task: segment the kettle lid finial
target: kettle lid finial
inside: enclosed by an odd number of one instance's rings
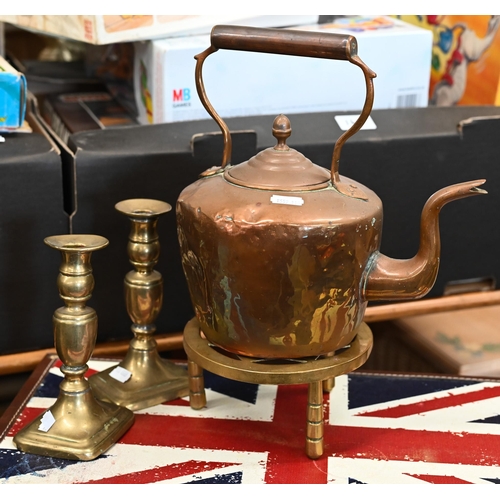
[[[278,141],[276,145],[265,149],[247,161],[224,169],[224,178],[231,183],[241,186],[257,189],[287,191],[305,191],[323,189],[330,185],[330,172],[326,169],[314,164],[301,153],[290,147],[285,142],[290,137],[292,130],[290,120],[283,113],[274,118],[272,130],[273,135]]]
[[[292,131],[291,126],[290,120],[283,114],[281,114],[276,117],[274,121],[272,130],[273,136],[277,139],[278,143],[274,146],[274,150],[283,151],[289,150],[286,140],[290,137]]]

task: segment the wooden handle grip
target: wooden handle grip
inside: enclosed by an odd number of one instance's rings
[[[217,25],[211,31],[211,43],[213,48],[278,54],[342,60],[348,60],[357,54],[357,42],[355,36],[321,32],[237,26]]]

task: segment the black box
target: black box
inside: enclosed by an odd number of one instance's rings
[[[456,107],[382,110],[373,111],[371,115],[377,129],[360,131],[345,144],[340,161],[340,173],[364,184],[375,191],[384,202],[384,230],[382,238],[382,251],[393,258],[411,258],[418,250],[420,214],[426,200],[437,190],[448,185],[484,177],[489,195],[454,202],[444,208],[441,215],[442,261],[437,281],[429,297],[442,296],[448,282],[488,278],[492,284],[500,273],[500,264],[497,258],[500,234],[496,227],[500,206],[500,180],[497,166],[500,155],[500,115],[498,107]],[[130,198],[156,198],[174,205],[181,190],[196,179],[201,171],[222,161],[222,140],[215,121],[207,120],[84,132],[71,136],[69,144],[74,154],[71,169],[75,184],[71,223],[73,233],[99,233],[110,240],[110,246],[96,255],[93,262],[96,285],[92,301],[100,319],[99,340],[131,338],[130,325],[123,298],[123,277],[132,268],[125,253],[130,221],[113,209],[116,202]],[[159,230],[162,249],[157,270],[162,273],[165,283],[165,303],[157,322],[158,331],[164,333],[182,330],[186,322],[193,314],[181,265],[177,240],[174,210],[160,218]],[[293,131],[288,143],[319,165],[330,168],[334,143],[342,133],[334,117],[351,113],[315,113],[290,116]],[[276,143],[271,133],[274,115],[228,119],[227,124],[234,133],[233,164],[246,160],[259,151]]]
[[[27,118],[33,132],[5,134],[5,142],[0,143],[0,319],[3,328],[0,337],[0,354],[5,354],[35,349],[54,347],[52,319],[55,309],[63,305],[58,293],[56,282],[61,258],[60,253],[44,245],[44,237],[68,232],[68,217],[63,208],[61,160],[58,149],[28,109]]]

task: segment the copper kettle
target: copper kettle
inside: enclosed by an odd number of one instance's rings
[[[357,41],[353,36],[302,31],[225,26],[215,26],[211,34],[211,46],[196,57],[196,81],[199,96],[206,109],[221,128],[224,140],[222,166],[209,169],[195,182],[184,189],[178,199],[176,208],[182,263],[195,312],[203,332],[210,342],[228,351],[246,356],[264,358],[303,358],[327,355],[349,344],[356,334],[369,300],[399,300],[424,296],[433,287],[438,271],[440,254],[439,211],[449,201],[487,192],[478,187],[486,181],[480,180],[453,185],[436,192],[425,204],[421,217],[420,246],[414,258],[406,260],[392,259],[380,253],[382,222],[382,201],[371,189],[338,174],[341,149],[346,140],[360,129],[371,112],[374,96],[373,79],[376,75],[357,57]],[[231,165],[231,138],[228,128],[207,99],[202,78],[202,67],[205,59],[219,48],[346,60],[361,68],[366,82],[366,98],[362,112],[354,125],[338,139],[334,149],[331,170],[316,165],[285,143],[291,132],[290,121],[282,114],[275,119],[272,131],[278,143],[241,164]]]

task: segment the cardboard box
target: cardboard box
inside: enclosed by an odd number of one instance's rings
[[[278,27],[317,22],[318,15],[278,15],[256,16],[240,16],[232,14],[219,14],[217,15],[67,15],[0,15],[1,21],[34,31],[68,38],[94,44],[107,44],[119,42],[127,42],[171,36],[183,36],[196,33],[208,33],[215,24],[239,24],[262,27]]]
[[[0,55],[0,131],[7,131],[16,129],[23,126],[26,110],[26,98],[27,92],[25,76],[16,70]]]
[[[500,266],[497,250],[500,246],[500,232],[495,230],[500,209],[500,197],[493,195],[500,187],[500,171],[497,167],[500,114],[497,107],[427,108],[374,110],[371,115],[376,128],[358,132],[343,147],[339,173],[362,183],[375,191],[384,202],[384,228],[382,238],[382,252],[393,258],[410,258],[416,253],[419,242],[420,215],[426,199],[437,190],[450,184],[480,178],[487,178],[485,186],[490,195],[457,201],[446,206],[440,216],[442,252],[441,264],[436,284],[428,297],[442,297],[448,282],[487,277],[500,277]],[[96,284],[91,301],[99,316],[99,341],[130,338],[130,324],[123,297],[123,277],[131,269],[126,250],[130,222],[113,208],[116,203],[127,198],[150,198],[162,200],[174,205],[183,188],[196,180],[204,169],[220,163],[222,156],[222,140],[215,121],[195,121],[80,132],[71,136],[66,178],[71,180],[71,220],[72,232],[101,234],[109,239],[111,245],[93,260]],[[164,305],[157,321],[157,332],[164,333],[181,331],[193,313],[181,264],[174,213],[170,212],[159,219],[161,254],[157,269],[164,277]],[[334,142],[343,134],[335,118],[349,116],[350,112],[332,112],[290,115],[293,132],[288,143],[316,163],[329,169]],[[233,164],[246,160],[261,150],[276,144],[271,132],[274,115],[228,118],[227,123],[233,134]]]
[[[368,359],[362,366],[362,370],[377,371],[385,371],[413,373],[447,373],[441,362],[437,362],[429,357],[427,353],[423,353],[421,349],[414,346],[406,340],[403,330],[396,325],[395,321],[383,321],[381,322],[374,322],[369,325],[374,337],[374,341],[372,350]]]
[[[0,355],[36,349],[49,348],[54,346],[52,319],[54,311],[63,305],[58,293],[56,281],[61,260],[60,253],[46,246],[43,239],[49,236],[68,232],[68,217],[63,208],[62,177],[60,150],[28,108],[26,117],[33,133],[10,133],[4,136],[5,142],[0,143],[0,198],[2,202],[2,214],[0,219],[0,281],[2,288],[0,295],[0,320],[2,327],[0,338]]]
[[[218,113],[225,118],[229,117],[267,114],[357,110],[362,108],[366,92],[364,77],[359,68],[345,61],[226,50],[221,50],[207,58],[203,68],[203,77],[208,98]],[[358,39],[359,55],[367,65],[376,72],[374,109],[386,109],[398,107],[427,107],[432,37],[428,31],[388,17],[359,17],[353,18],[342,18],[333,23],[299,26],[295,29],[350,34]],[[210,46],[209,34],[204,36],[173,38],[135,44],[134,85],[140,123],[165,123],[210,118],[198,97],[195,84],[195,56]]]
[[[429,95],[431,104],[446,106],[453,105],[500,105],[500,15],[435,15],[429,16],[405,15],[397,17],[417,26],[429,29],[433,34],[433,40],[430,91]]]
[[[440,367],[442,372],[470,376],[483,376],[500,377],[500,305],[422,315],[395,320],[395,324],[401,331],[400,338],[436,365]]]

